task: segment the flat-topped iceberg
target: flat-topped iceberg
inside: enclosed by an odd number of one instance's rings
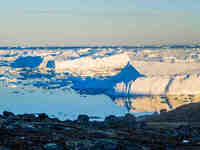
[[[135,82],[131,81],[129,82],[128,86],[123,83],[119,83],[111,90],[113,91],[108,93],[115,96],[138,95],[180,95],[184,94],[186,95],[190,94],[193,95],[200,94],[200,77],[197,75],[193,75],[188,78],[184,79],[184,77],[183,76],[169,77],[163,77],[159,76],[155,77],[149,77],[139,78],[134,81]],[[127,88],[129,89],[127,92]]]
[[[131,96],[142,95],[170,95],[193,94],[199,94],[200,92],[200,76],[198,75],[190,75],[168,76],[147,76],[140,74],[129,62],[118,74],[110,77],[101,79],[102,78],[93,78],[89,77],[85,78],[79,77],[70,77],[70,81],[71,80],[73,84],[72,88],[80,92],[96,94],[102,93],[108,95],[112,97]]]
[[[113,55],[109,56],[105,56],[101,58],[99,57],[97,57],[87,56],[74,59],[70,59],[64,60],[55,59],[55,71],[58,72],[70,72],[70,73],[79,75],[84,76],[96,76],[100,71],[101,75],[107,74],[105,73],[108,72],[111,74],[114,72],[114,69],[119,68],[121,68],[127,64],[127,63],[130,59],[127,53],[122,53],[120,54]]]

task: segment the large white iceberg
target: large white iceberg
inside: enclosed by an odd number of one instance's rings
[[[104,72],[108,72],[108,70],[110,70],[109,72],[113,72],[115,68],[121,68],[126,65],[129,60],[130,60],[128,55],[125,53],[121,53],[123,54],[111,55],[113,56],[108,56],[101,58],[98,57],[96,58],[90,56],[77,58],[77,59],[59,60],[55,60],[55,71],[58,72],[66,72],[66,71],[71,73],[85,76],[94,76],[100,72],[101,72],[101,75],[104,75]]]
[[[127,96],[146,95],[171,95],[192,94],[192,95],[200,93],[200,76],[198,75],[190,75],[168,76],[147,76],[140,74],[129,62],[118,74],[107,78],[102,79],[96,78],[87,78],[75,77],[71,77],[73,84],[72,88],[76,90],[82,91],[95,94],[96,93],[103,93],[110,96],[115,97]]]

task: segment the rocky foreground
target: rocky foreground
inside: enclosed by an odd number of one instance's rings
[[[200,127],[197,122],[195,125],[184,122],[180,123],[167,123],[153,122],[148,117],[149,121],[136,121],[136,118],[130,114],[126,114],[125,116],[121,117],[112,116],[106,117],[104,121],[90,121],[90,118],[86,115],[80,115],[77,120],[71,121],[72,120],[61,121],[55,118],[51,118],[44,114],[37,114],[39,115],[30,114],[16,115],[10,112],[4,111],[2,115],[0,115],[0,150],[166,150],[185,150],[200,149]]]

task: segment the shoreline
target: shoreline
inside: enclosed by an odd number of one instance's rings
[[[127,149],[142,150],[172,149],[179,148],[185,149],[200,148],[200,137],[200,123],[193,124],[185,122],[175,124],[168,122],[162,122],[149,120],[137,121],[135,116],[128,114],[118,117],[113,115],[105,117],[104,121],[90,121],[90,118],[86,115],[79,115],[76,120],[68,120],[62,121],[56,118],[50,118],[47,114],[43,113],[37,115],[29,114],[17,115],[11,112],[4,111],[2,115],[0,115],[0,149],[9,150],[59,150],[87,149],[92,150],[96,150],[100,149],[111,150]]]

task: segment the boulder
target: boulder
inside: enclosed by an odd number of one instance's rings
[[[43,113],[39,113],[41,114],[38,114],[38,118],[41,120],[44,120],[49,118],[47,114]]]
[[[14,117],[16,115],[14,113],[6,111],[4,111],[3,114],[3,116],[8,117]]]
[[[79,115],[77,121],[79,123],[84,124],[88,124],[89,120],[89,116],[87,115]]]

